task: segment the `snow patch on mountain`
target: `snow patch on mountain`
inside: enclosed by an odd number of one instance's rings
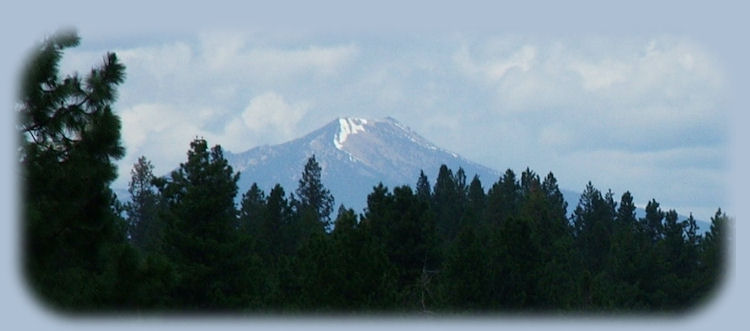
[[[365,132],[365,127],[368,123],[367,119],[355,118],[339,118],[339,122],[340,128],[339,132],[334,136],[333,142],[336,148],[343,151],[343,145],[349,136],[350,135],[356,134],[361,132]]]

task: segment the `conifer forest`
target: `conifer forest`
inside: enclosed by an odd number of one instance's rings
[[[359,314],[382,313],[432,314],[521,313],[681,313],[709,301],[725,270],[731,220],[720,208],[711,219],[711,228],[701,234],[692,216],[681,220],[676,210],[663,210],[654,198],[646,205],[644,217],[637,217],[633,195],[601,191],[589,182],[576,206],[566,204],[553,174],[538,174],[528,168],[518,174],[509,169],[499,178],[482,183],[478,177],[444,166],[435,174],[421,174],[412,185],[373,187],[362,213],[338,205],[321,180],[321,167],[313,155],[300,168],[301,178],[296,188],[277,185],[267,192],[255,185],[246,192],[238,192],[239,174],[228,165],[220,145],[212,146],[202,137],[186,143],[186,159],[164,177],[155,176],[153,163],[143,156],[132,167],[128,203],[119,202],[109,185],[117,178],[114,161],[124,157],[118,113],[113,107],[119,85],[125,82],[126,69],[115,53],[108,53],[87,75],[64,75],[58,68],[64,50],[80,43],[76,33],[57,33],[40,44],[24,69],[17,109],[21,194],[22,270],[30,292],[44,305],[63,313],[106,313]]]

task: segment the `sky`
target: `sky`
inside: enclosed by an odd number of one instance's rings
[[[666,208],[707,221],[719,207],[726,207],[729,136],[725,68],[719,54],[688,35],[658,33],[635,36],[598,35],[553,37],[519,33],[418,33],[370,35],[308,32],[285,33],[223,28],[191,31],[181,36],[121,40],[102,37],[90,42],[81,30],[82,44],[66,53],[61,71],[85,73],[108,51],[115,52],[126,66],[127,77],[115,107],[122,120],[122,136],[128,155],[118,162],[120,176],[113,186],[126,188],[133,163],[143,154],[155,164],[157,174],[164,175],[184,161],[189,142],[197,135],[232,152],[241,152],[259,145],[282,143],[301,136],[341,116],[373,118],[394,117],[439,146],[500,171],[510,168],[519,173],[527,167],[543,174],[553,171],[564,188],[581,191],[589,180],[603,192],[611,188],[617,197],[629,189],[641,206],[654,197]],[[487,188],[498,178],[484,179]]]
[[[736,2],[632,1],[614,4],[592,1],[500,3],[468,0],[451,4],[421,1],[356,3],[335,1],[303,2],[289,1],[237,3],[220,0],[182,3],[133,1],[103,5],[94,1],[53,2],[32,0],[6,6],[0,12],[0,35],[4,45],[0,57],[0,100],[13,110],[18,71],[30,49],[45,36],[63,27],[76,27],[83,42],[64,56],[64,70],[86,72],[108,51],[115,51],[127,68],[127,77],[114,108],[122,118],[122,136],[128,154],[118,162],[120,177],[114,185],[125,187],[133,161],[143,154],[154,162],[157,172],[167,172],[183,162],[191,139],[198,135],[235,153],[262,144],[277,144],[306,134],[339,116],[394,117],[439,146],[496,169],[553,171],[562,187],[580,191],[590,179],[599,190],[612,189],[618,196],[629,189],[641,205],[653,197],[663,206],[707,220],[719,206],[737,218],[736,255],[746,252],[744,223],[749,169],[746,90],[749,83],[746,7]],[[590,319],[486,321],[409,324],[417,329],[496,328],[498,322],[510,327],[556,327],[579,330],[589,328],[689,329],[734,328],[745,323],[747,290],[747,265],[736,257],[716,301],[686,319]],[[217,326],[225,328],[248,328],[244,321],[186,321],[163,324],[152,320],[84,320],[64,318],[41,309],[28,292],[19,273],[18,222],[4,222],[0,233],[1,287],[0,314],[11,329],[100,329],[102,324],[113,328]],[[19,219],[13,113],[3,112],[0,133],[3,220]],[[285,327],[332,330],[341,321],[293,322]],[[364,323],[365,327],[375,328],[404,326],[393,321]],[[274,321],[264,320],[260,327],[274,326]]]

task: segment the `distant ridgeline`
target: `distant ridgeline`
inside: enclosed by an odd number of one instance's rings
[[[109,186],[116,176],[114,161],[124,155],[119,136],[120,121],[111,108],[125,69],[112,53],[85,78],[73,76],[58,77],[57,65],[64,49],[78,44],[76,34],[60,33],[46,40],[35,52],[24,71],[19,109],[21,143],[19,157],[22,188],[23,270],[30,289],[41,302],[65,313],[231,312],[236,313],[358,313],[593,312],[683,312],[704,302],[718,285],[725,270],[731,220],[719,209],[703,235],[692,217],[682,220],[674,210],[663,211],[653,199],[639,218],[629,192],[618,198],[588,184],[571,213],[552,172],[542,177],[528,168],[519,175],[510,170],[483,178],[499,178],[484,189],[478,177],[441,159],[460,160],[460,156],[440,150],[390,119],[378,122],[341,119],[302,143],[335,146],[302,158],[297,173],[293,186],[274,185],[269,191],[256,184],[239,191],[239,181],[257,176],[249,165],[265,160],[247,157],[242,179],[220,146],[211,147],[203,138],[191,141],[185,162],[165,177],[154,176],[152,163],[142,156],[133,167],[127,203],[118,202]],[[323,181],[323,169],[341,175],[371,171],[367,176],[378,176],[383,168],[401,176],[415,158],[439,162],[426,172],[437,176],[433,184],[422,171],[397,180],[415,185],[374,185],[356,180],[339,182],[368,193],[355,197],[364,202],[363,214],[344,208],[334,209],[334,197]],[[384,158],[364,153],[376,148]],[[351,161],[331,168],[337,158]],[[349,167],[356,162],[366,167]]]
[[[339,118],[301,137],[282,144],[259,146],[243,152],[235,153],[226,152],[225,156],[234,170],[241,173],[238,185],[241,192],[247,191],[254,182],[263,190],[270,191],[277,183],[287,188],[296,186],[300,178],[300,169],[311,155],[315,155],[322,168],[322,180],[336,198],[336,206],[343,205],[360,213],[368,206],[365,198],[374,187],[381,183],[390,188],[413,183],[422,171],[429,175],[432,185],[441,165],[446,165],[451,169],[463,168],[468,177],[478,176],[484,183],[492,183],[502,176],[501,172],[466,159],[455,153],[442,149],[393,118],[388,117],[384,119]],[[577,205],[581,193],[560,188],[569,206]],[[707,231],[709,226],[707,222],[698,219],[699,233]],[[640,218],[646,214],[642,207],[635,211]],[[127,199],[128,194],[117,194]]]

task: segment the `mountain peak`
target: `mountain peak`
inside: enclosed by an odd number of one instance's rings
[[[333,141],[335,147],[340,150],[343,150],[343,145],[349,136],[365,131],[365,126],[368,125],[369,120],[361,118],[349,117],[341,117],[343,118],[338,118],[339,130],[335,135]]]
[[[273,146],[262,146],[237,154],[227,153],[228,160],[234,169],[242,171],[238,185],[243,193],[254,181],[267,190],[277,183],[288,189],[295,187],[307,158],[314,154],[322,168],[322,178],[339,203],[360,210],[365,207],[367,193],[380,182],[390,187],[415,183],[421,170],[429,174],[436,174],[440,165],[445,164],[454,169],[462,166],[468,175],[479,174],[483,180],[492,180],[500,176],[498,172],[462,158],[457,154],[441,149],[392,117],[369,119],[357,117],[340,117],[321,128],[289,142]]]

